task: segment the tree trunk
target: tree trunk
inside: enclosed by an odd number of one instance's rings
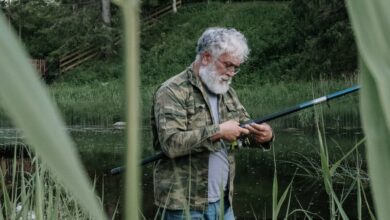
[[[173,12],[176,13],[177,13],[176,2],[176,0],[173,0],[172,4]]]
[[[11,30],[11,10],[10,12],[11,8],[11,0],[8,0],[7,10],[8,14],[8,19],[9,27]]]
[[[111,9],[110,0],[102,0],[102,18],[104,23],[108,26],[110,26],[111,22]]]

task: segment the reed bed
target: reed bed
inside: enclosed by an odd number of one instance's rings
[[[14,157],[9,159],[2,158],[2,165],[0,169],[0,219],[24,219],[28,220],[41,219],[95,219],[80,206],[78,201],[50,170],[46,164],[37,156],[32,154],[25,146],[15,146],[14,153]],[[100,206],[103,206],[103,200],[99,199]],[[4,163],[7,159],[10,163]],[[114,217],[116,210],[113,214]]]

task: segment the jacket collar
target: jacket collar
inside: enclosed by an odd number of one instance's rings
[[[194,70],[193,71],[192,64],[191,66],[187,68],[187,73],[190,83],[195,86],[199,88],[200,90],[203,86],[200,78]]]

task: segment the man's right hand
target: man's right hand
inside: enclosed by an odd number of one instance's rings
[[[224,122],[220,124],[219,125],[219,132],[218,132],[211,137],[211,140],[214,141],[221,139],[231,142],[235,141],[241,134],[249,134],[250,132],[248,129],[240,127],[238,122],[231,120],[229,121]]]

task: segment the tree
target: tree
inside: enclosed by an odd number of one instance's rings
[[[176,0],[173,0],[172,4],[173,12],[176,13],[177,13]]]
[[[111,24],[111,7],[110,0],[102,0],[102,14],[103,22],[108,26],[112,25]]]

